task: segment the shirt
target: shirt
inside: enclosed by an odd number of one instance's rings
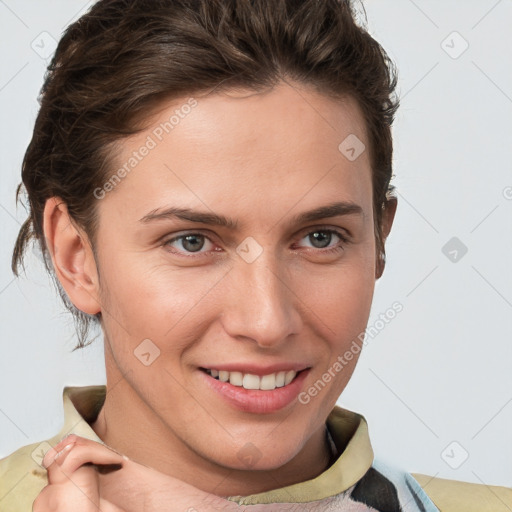
[[[302,503],[305,510],[319,511],[374,512],[510,512],[512,508],[512,489],[501,487],[467,483],[430,477],[425,475],[407,473],[375,459],[368,434],[368,426],[363,416],[335,405],[326,421],[326,426],[336,449],[337,454],[335,462],[317,477],[303,482],[272,490],[247,496],[231,496],[226,498],[241,505],[279,503]],[[105,400],[107,386],[86,386],[82,387],[65,387],[63,391],[64,425],[58,434],[47,440],[22,447],[0,461],[0,512],[31,512],[33,502],[42,489],[48,484],[47,471],[40,465],[45,453],[67,435],[72,433],[104,444],[89,425],[94,422]]]

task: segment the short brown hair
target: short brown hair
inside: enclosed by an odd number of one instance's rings
[[[67,28],[48,67],[39,98],[40,108],[22,166],[22,182],[15,193],[18,200],[23,186],[28,196],[29,216],[20,229],[13,252],[12,270],[18,276],[28,242],[33,238],[37,240],[44,255],[47,269],[54,278],[65,304],[74,316],[78,337],[78,348],[85,346],[90,322],[101,320],[101,314],[90,316],[74,307],[56,279],[47,251],[43,229],[43,211],[47,199],[56,195],[66,203],[71,217],[88,235],[93,245],[98,220],[94,190],[102,186],[111,172],[114,143],[142,129],[141,124],[150,108],[163,100],[214,89],[246,88],[258,91],[287,79],[313,87],[321,93],[336,98],[349,95],[356,99],[365,117],[370,143],[377,250],[383,255],[381,222],[392,175],[392,148],[391,127],[398,103],[395,96],[396,74],[394,66],[383,49],[358,22],[354,7],[349,0],[99,0],[86,14]]]

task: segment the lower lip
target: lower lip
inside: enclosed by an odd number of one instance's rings
[[[242,387],[232,385],[228,382],[223,382],[212,377],[203,370],[199,370],[208,386],[223,397],[228,403],[240,410],[245,412],[262,414],[275,412],[289,405],[297,396],[300,392],[304,381],[310,370],[309,368],[300,372],[291,383],[282,387],[271,390],[248,390]]]

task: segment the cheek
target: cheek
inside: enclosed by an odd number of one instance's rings
[[[300,278],[296,275],[295,282],[297,294],[306,304],[314,315],[325,324],[325,329],[321,332],[334,344],[344,344],[349,337],[356,335],[365,328],[369,316],[375,283],[375,268],[374,243],[367,243],[347,253],[347,257],[334,266],[313,269],[305,273],[302,268]]]
[[[174,348],[179,349],[181,344],[180,340],[185,340],[187,327],[191,331],[191,319],[195,318],[194,325],[198,325],[198,314],[206,320],[211,306],[208,294],[216,285],[222,275],[222,270],[213,270],[207,266],[192,268],[175,268],[167,261],[151,262],[138,254],[125,253],[109,259],[103,266],[101,287],[102,293],[102,306],[110,320],[107,325],[125,338],[130,336],[135,344],[138,339],[149,338],[161,343],[170,336],[179,338]]]
[[[363,348],[362,344],[372,302],[374,287],[374,270],[371,264],[372,258],[366,263],[342,270],[335,274],[330,275],[330,279],[326,280],[323,293],[309,294],[308,299],[314,312],[312,317],[325,342],[317,349],[322,352],[317,370],[298,400],[316,411],[313,416],[323,417],[332,409],[350,380]]]

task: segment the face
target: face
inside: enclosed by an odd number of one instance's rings
[[[277,468],[300,453],[314,432],[319,431],[354,370],[359,351],[353,348],[367,324],[375,281],[375,249],[371,173],[368,150],[351,160],[337,147],[352,133],[369,148],[362,115],[353,99],[334,100],[306,88],[282,84],[262,94],[243,91],[210,94],[165,104],[151,117],[148,129],[121,142],[114,169],[127,168],[98,193],[97,261],[100,278],[101,311],[110,365],[124,375],[127,383],[174,439],[205,459],[230,468],[245,468],[240,455],[250,442],[259,455],[253,469]],[[353,359],[342,357],[350,349]]]

